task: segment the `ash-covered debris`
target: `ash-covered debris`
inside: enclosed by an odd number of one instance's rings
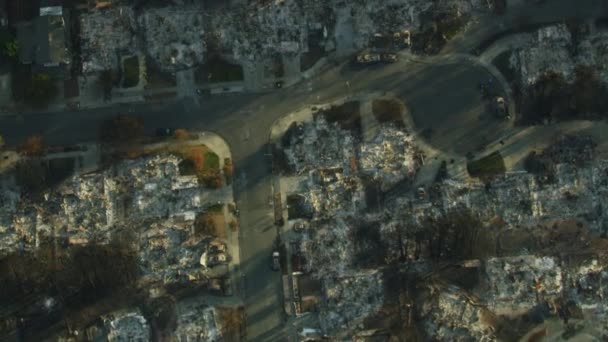
[[[138,26],[135,14],[132,8],[124,6],[125,7],[116,7],[97,11],[81,16],[81,30],[80,34],[81,42],[81,49],[82,67],[84,73],[101,71],[106,70],[117,70],[120,60],[120,55],[130,55],[138,53],[141,47],[137,36]]]
[[[348,161],[355,156],[356,151],[355,140],[350,132],[339,128],[337,124],[330,124],[322,117],[320,117],[311,122],[299,123],[289,130],[289,140],[287,140],[284,152],[291,167],[298,173],[316,169],[324,169],[341,168],[348,171],[350,168]]]
[[[214,307],[207,304],[197,299],[191,300],[186,299],[179,302],[176,309],[177,318],[176,328],[173,334],[179,341],[194,341],[201,340],[213,342],[223,340],[218,322],[217,311]]]
[[[382,305],[384,299],[383,290],[384,291],[382,273],[377,271],[368,271],[353,273],[352,271],[341,273],[339,277],[329,277],[324,279],[323,285],[323,289],[325,301],[320,310],[320,320],[323,330],[332,333],[341,334],[353,330],[367,317],[375,315]]]
[[[565,24],[557,24],[538,29],[536,32],[530,34],[526,45],[519,49],[515,50],[511,56],[511,64],[518,72],[523,86],[530,86],[540,79],[542,75],[551,72],[561,75],[566,81],[570,82],[574,80],[576,66],[589,66],[596,70],[600,78],[604,84],[608,82],[607,58],[605,53],[608,49],[608,33],[601,30],[591,31],[587,28],[577,28],[573,37],[573,30]]]
[[[513,257],[489,259],[485,265],[485,271],[488,278],[488,282],[491,286],[488,296],[488,307],[496,313],[513,315],[526,312],[538,304],[539,296],[544,300],[555,299],[560,296],[563,288],[562,271],[556,259],[552,257],[539,257],[531,255],[521,255]]]
[[[165,8],[147,9],[138,17],[139,24],[142,29],[145,40],[145,46],[148,53],[163,70],[173,71],[190,67],[204,62],[206,49],[204,40],[203,13],[198,8],[178,7],[180,8],[164,7]]]
[[[41,201],[27,205],[29,198],[17,196],[16,189],[2,192],[7,197],[0,215],[2,242],[0,246],[0,254],[6,255],[20,251],[34,251],[42,241],[58,239],[67,247],[73,245],[106,244],[128,232],[138,237],[137,241],[124,241],[129,244],[135,243],[139,257],[142,275],[146,280],[168,284],[206,281],[207,268],[200,265],[201,256],[207,252],[212,236],[195,232],[194,223],[197,214],[204,212],[210,207],[232,202],[231,190],[227,187],[213,190],[202,187],[196,177],[182,176],[179,169],[180,158],[173,155],[158,155],[138,159],[124,161],[100,172],[71,177],[57,188],[47,193]]]
[[[454,341],[479,340],[493,336],[493,327],[485,322],[484,316],[488,314],[484,307],[474,302],[470,296],[457,287],[449,285],[433,287],[420,311],[423,321],[422,325],[428,337],[437,340],[444,340],[448,339]]]
[[[379,181],[381,186],[380,189],[386,191],[396,184],[405,179],[413,179],[416,171],[415,153],[415,149],[412,136],[404,131],[389,126],[380,130],[378,135],[370,142],[361,144],[360,149],[360,170],[365,174],[369,175],[375,180]]]
[[[107,335],[107,341],[148,341],[151,336],[150,326],[144,316],[138,311],[121,311],[119,312],[115,312],[102,317]]]

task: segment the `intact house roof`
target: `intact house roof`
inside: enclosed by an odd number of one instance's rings
[[[20,61],[25,64],[34,64],[40,67],[57,67],[63,64],[70,64],[71,58],[69,50],[68,28],[66,26],[66,19],[65,14],[61,8],[49,8],[43,12],[44,7],[40,9],[41,16],[35,18],[31,21],[17,24],[17,38],[21,45],[19,56]]]

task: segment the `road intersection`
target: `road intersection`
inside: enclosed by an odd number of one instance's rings
[[[500,78],[492,68],[473,55],[463,55],[499,32],[516,29],[519,16],[525,15],[528,21],[554,22],[573,16],[601,16],[608,7],[600,1],[590,0],[587,5],[566,0],[557,0],[515,9],[502,20],[481,20],[470,29],[468,33],[450,42],[442,55],[426,58],[402,58],[397,63],[355,71],[345,62],[329,63],[318,71],[316,76],[286,88],[260,93],[230,94],[189,98],[158,104],[133,104],[87,110],[7,116],[0,116],[0,130],[8,144],[16,145],[30,135],[40,134],[48,144],[71,144],[97,140],[100,123],[114,115],[133,112],[143,116],[147,132],[152,133],[158,127],[182,127],[192,130],[201,130],[214,132],[222,137],[230,147],[235,167],[235,198],[241,213],[241,232],[240,241],[241,268],[247,317],[247,338],[252,341],[285,341],[287,333],[284,321],[282,288],[280,274],[270,269],[270,257],[277,234],[273,224],[272,207],[267,203],[271,192],[271,169],[266,150],[270,129],[277,119],[300,108],[333,101],[346,96],[371,92],[391,92],[407,104],[414,103],[412,116],[428,116],[438,120],[454,115],[456,110],[466,112],[479,103],[477,99],[465,98],[478,96],[471,91],[461,92],[460,96],[443,96],[442,92],[470,87],[475,88],[479,79],[493,75]],[[462,130],[458,135],[464,140],[471,130]],[[437,92],[435,101],[427,92]],[[501,134],[499,129],[493,132],[494,138]],[[463,141],[460,146],[466,146],[469,142]],[[414,131],[426,127],[413,127]],[[461,84],[468,79],[470,84]]]

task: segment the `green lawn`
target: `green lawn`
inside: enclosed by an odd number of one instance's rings
[[[499,151],[497,151],[489,155],[480,159],[474,161],[470,161],[467,165],[467,169],[469,173],[472,177],[485,178],[493,177],[494,176],[505,173],[506,169],[503,158]]]
[[[207,151],[204,156],[204,164],[206,169],[213,170],[219,170],[220,164],[219,160],[219,156],[213,152],[209,151]]]

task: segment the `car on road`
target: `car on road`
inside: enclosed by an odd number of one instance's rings
[[[393,53],[384,53],[386,54],[381,54],[381,61],[387,63],[394,63],[398,61],[398,55]]]
[[[296,222],[293,226],[294,231],[299,232],[301,232],[305,230],[307,225],[305,222]]]
[[[164,127],[166,128],[157,128],[155,132],[156,137],[162,138],[171,137],[174,135],[175,131],[175,129],[174,128],[170,128]]]
[[[273,271],[279,271],[280,269],[280,261],[279,259],[280,255],[278,251],[274,251],[272,254],[272,262],[271,266]]]

